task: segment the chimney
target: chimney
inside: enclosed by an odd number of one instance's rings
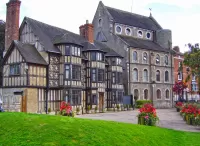
[[[7,12],[6,19],[5,36],[5,51],[7,51],[11,44],[13,40],[18,40],[19,38],[19,23],[20,13],[20,9],[21,1],[17,0],[8,0],[10,1],[6,4],[7,6]]]
[[[80,35],[87,39],[90,43],[94,43],[94,28],[93,24],[89,24],[89,22],[90,21],[86,20],[86,24],[82,25],[79,27],[80,31]]]

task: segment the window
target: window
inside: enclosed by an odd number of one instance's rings
[[[147,101],[148,97],[148,90],[146,88],[144,91],[144,99],[146,99]]]
[[[81,56],[80,48],[77,48],[77,54],[78,52],[77,56]]]
[[[12,64],[14,65],[10,65],[10,75],[19,75],[20,73],[20,64]]]
[[[74,54],[76,57],[78,53],[77,48],[78,47],[74,47],[75,52],[74,50],[75,53]]]
[[[146,38],[149,39],[151,39],[151,33],[149,32],[146,33]]]
[[[147,69],[144,69],[143,80],[145,82],[149,81],[148,80],[148,73]]]
[[[135,69],[133,71],[133,81],[138,81],[138,71],[139,70]]]
[[[183,76],[182,78],[182,72],[179,72],[178,75],[178,80],[182,80]]]
[[[134,99],[136,96],[137,100],[139,97],[139,93],[138,89],[134,89]]]
[[[92,95],[92,104],[96,105],[97,103],[97,95]]]
[[[68,79],[70,78],[70,65],[65,65],[65,78]]]
[[[65,46],[65,55],[70,55],[70,46]]]
[[[148,60],[147,56],[147,53],[145,51],[143,54],[143,63],[147,63],[147,58]]]
[[[165,71],[165,82],[169,82],[169,72],[167,71]]]
[[[117,72],[116,75],[116,84],[122,84],[122,80],[123,76],[122,78],[122,72]]]
[[[133,61],[137,61],[138,60],[137,56],[137,52],[135,50],[133,53]]]
[[[66,94],[64,98],[64,102],[65,101],[68,103],[72,102],[70,101],[71,99],[69,97],[69,90],[66,90],[65,93]]]
[[[198,87],[196,83],[191,84],[192,86],[192,91],[198,91]]]
[[[95,82],[96,80],[96,69],[92,69],[91,72],[92,72],[92,76],[90,77],[92,77],[92,81]]]
[[[122,30],[123,29],[119,26],[116,26],[116,32],[120,34],[121,34]]]
[[[142,38],[143,37],[143,33],[140,29],[138,32],[138,37]]]
[[[80,105],[81,103],[81,91],[79,90],[72,90],[71,103],[69,104],[74,105]]]
[[[166,99],[169,99],[169,90],[167,88],[166,93]]]
[[[116,98],[116,91],[113,91],[112,94],[112,104],[115,104],[117,99]]]
[[[75,55],[75,50],[74,46],[71,47],[72,51],[72,55]]]
[[[160,64],[160,57],[157,53],[156,60],[156,64]]]
[[[156,81],[160,81],[160,71],[158,69],[156,72]]]
[[[192,81],[196,81],[196,77],[193,73],[192,77]]]
[[[115,84],[116,84],[116,73],[114,71],[112,74],[112,83]]]
[[[121,65],[121,59],[119,58],[115,59],[118,61],[116,61],[117,65]]]
[[[161,99],[161,92],[158,88],[157,93],[157,99]]]
[[[123,93],[122,92],[118,92],[118,101],[116,102],[121,103],[123,102]]]
[[[131,34],[131,29],[130,28],[126,28],[126,30],[125,31],[126,35],[130,36]]]
[[[102,69],[98,69],[98,81],[100,81],[100,82],[104,81],[104,70]]]
[[[102,26],[102,19],[99,19],[99,23],[98,21],[99,26]]]
[[[81,66],[73,65],[72,66],[72,79],[75,80],[80,80],[81,76]]]
[[[165,65],[168,65],[168,57],[169,56],[165,55]]]
[[[95,52],[91,52],[91,59],[92,61],[96,61],[96,53]]]

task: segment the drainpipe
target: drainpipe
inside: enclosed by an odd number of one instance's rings
[[[50,55],[48,52],[48,64],[46,68],[46,114],[48,114],[48,99],[49,85],[49,69],[50,59]]]

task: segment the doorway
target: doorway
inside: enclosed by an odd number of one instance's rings
[[[99,95],[99,112],[103,112],[104,102],[104,93],[100,92]]]

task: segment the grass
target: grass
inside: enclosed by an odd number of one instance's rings
[[[178,131],[155,127],[151,127],[131,124],[120,123],[107,121],[95,120],[82,119],[65,117],[58,116],[42,115],[31,114],[17,113],[12,113],[6,112],[4,113],[0,113],[0,146],[64,146],[68,146],[73,145],[77,146],[81,145],[86,146],[94,145],[111,146],[200,146],[200,133],[196,133],[184,132]]]

